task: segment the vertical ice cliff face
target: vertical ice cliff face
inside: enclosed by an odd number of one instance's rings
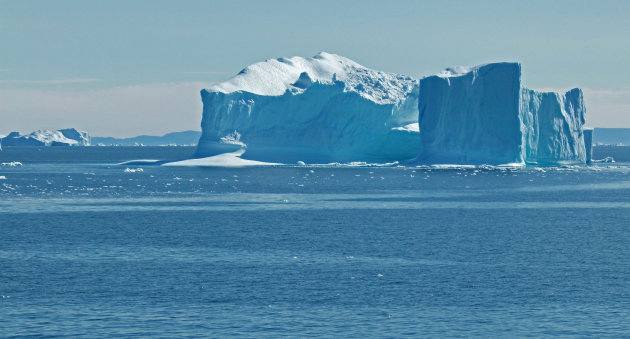
[[[449,69],[438,75],[427,77],[420,80],[419,106],[419,121],[422,149],[417,159],[422,163],[487,164],[524,164],[549,165],[586,162],[586,151],[582,129],[585,121],[585,109],[581,90],[575,88],[565,93],[539,92],[523,88],[521,84],[521,66],[517,63],[496,63],[470,68]]]
[[[594,129],[590,128],[585,128],[583,131],[584,135],[584,139],[586,154],[586,163],[591,163],[592,159],[593,136]]]
[[[587,152],[584,140],[583,128],[585,121],[585,109],[582,90],[575,88],[565,93],[545,92],[538,92],[523,88],[521,94],[521,117],[523,124],[523,135],[526,148],[525,161],[530,164],[545,165],[550,165],[566,163],[585,163],[587,159]]]
[[[79,131],[74,128],[69,128],[65,129],[62,129],[57,132],[59,132],[66,138],[70,140],[74,140],[76,141],[78,146],[90,146],[91,144],[91,138],[88,132],[83,131]]]
[[[366,68],[349,59],[333,54],[321,53],[312,58],[295,57],[274,59],[251,65],[229,80],[201,91],[203,104],[202,133],[197,152],[200,157],[246,148],[245,158],[278,162],[291,162],[300,160],[308,162],[357,161],[373,161],[382,162],[414,158],[417,154],[420,140],[417,126],[418,108],[418,82],[410,77],[377,71]]]
[[[521,145],[521,129],[519,117],[520,65],[512,63],[496,63],[472,68],[448,69],[441,74],[420,79],[419,106],[419,125],[422,149],[417,159],[422,163],[491,164],[519,163],[523,161]]]

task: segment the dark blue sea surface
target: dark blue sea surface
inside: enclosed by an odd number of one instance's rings
[[[0,150],[0,217],[0,336],[137,337],[525,337],[529,336],[630,337],[630,147],[595,148],[595,159],[613,155],[619,162],[559,168],[432,168],[321,166],[217,168],[116,165],[133,159],[184,159],[195,151],[185,147],[79,147],[37,150],[33,148]]]

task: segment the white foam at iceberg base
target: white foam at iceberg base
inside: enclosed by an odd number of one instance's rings
[[[163,160],[149,159],[138,159],[136,160],[132,160],[119,163],[116,165],[141,165],[139,164],[146,165],[155,165]]]
[[[260,166],[275,166],[283,164],[265,162],[243,159],[241,157],[245,151],[241,149],[235,152],[225,153],[209,157],[185,160],[167,163],[166,163],[161,166],[196,166],[219,167],[237,167]]]

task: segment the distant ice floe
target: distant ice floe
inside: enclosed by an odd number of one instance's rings
[[[5,166],[15,167],[18,166],[22,166],[24,165],[20,162],[15,161],[11,162],[4,162],[0,164],[0,165]]]
[[[615,159],[612,157],[605,157],[604,159],[592,160],[591,161],[591,162],[596,163],[615,163]]]
[[[127,168],[123,171],[126,173],[139,173],[144,172],[143,168]]]

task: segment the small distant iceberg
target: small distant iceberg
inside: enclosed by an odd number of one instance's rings
[[[20,162],[16,161],[13,161],[9,162],[4,162],[0,163],[1,166],[6,166],[13,167],[22,166],[24,165]]]
[[[73,128],[66,128],[68,129],[54,130],[38,130],[29,134],[22,134],[19,132],[12,132],[8,135],[0,139],[0,144],[4,147],[30,147],[67,146],[91,146],[91,140],[90,135],[86,132],[77,130]]]

